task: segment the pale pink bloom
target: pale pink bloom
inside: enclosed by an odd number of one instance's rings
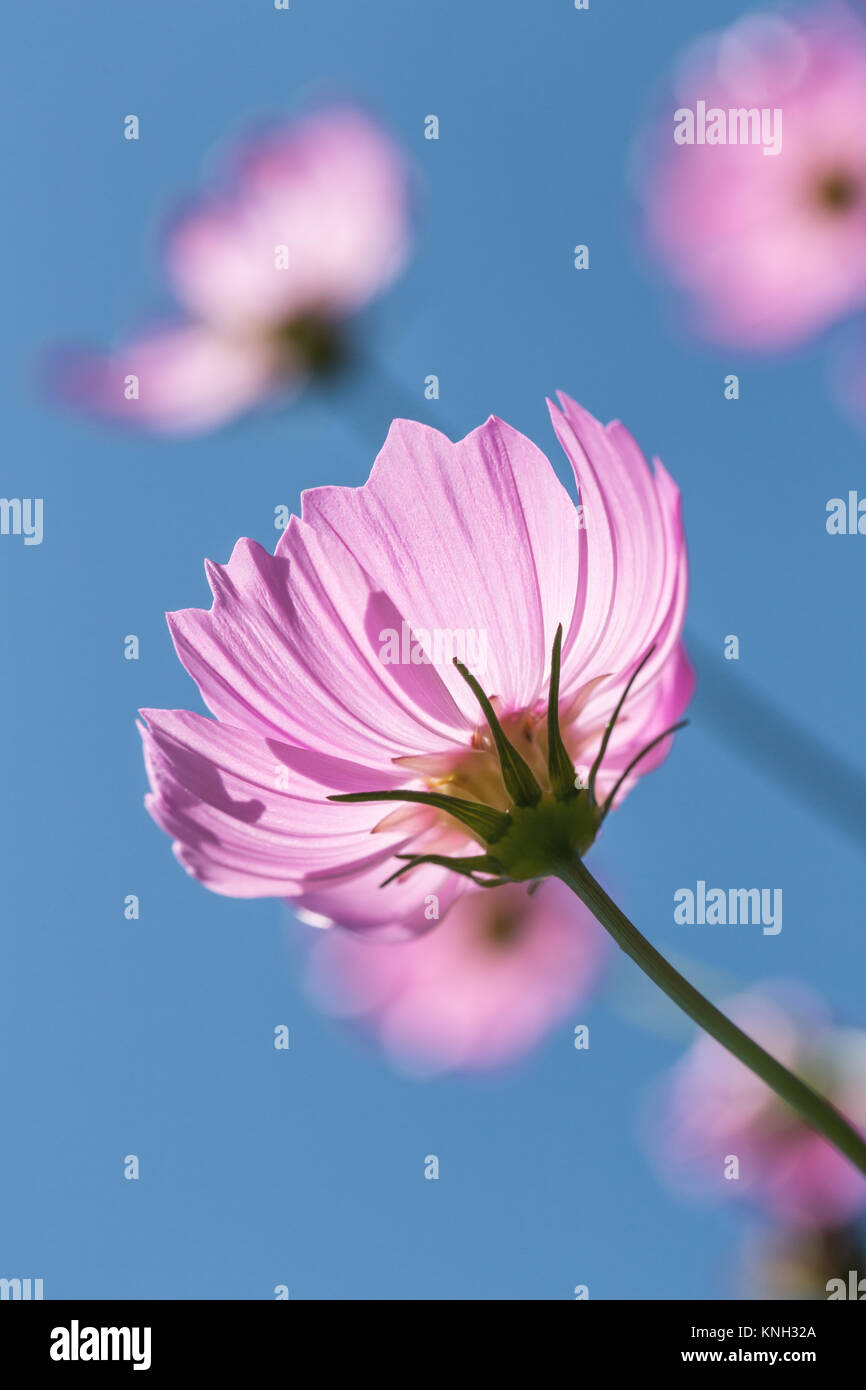
[[[403,1069],[429,1074],[452,1069],[485,1070],[506,1064],[530,1049],[556,1023],[566,1018],[595,982],[607,940],[604,932],[565,885],[550,879],[531,895],[525,885],[509,885],[488,890],[470,887],[434,932],[404,943],[373,941],[341,929],[319,933],[313,947],[307,981],[314,998],[330,1013],[358,1020],[376,1035],[394,1062]]]
[[[781,1221],[803,1226],[828,1226],[848,1220],[866,1205],[866,1180],[838,1150],[812,1130],[748,1068],[708,1036],[701,1034],[664,1084],[650,1114],[654,1145],[665,1178],[688,1189],[733,1196],[746,1193]],[[747,1034],[834,1104],[855,1127],[866,1133],[866,1032],[833,1027],[819,1001],[806,991],[777,988],[741,995],[723,1009]],[[739,1178],[725,1178],[725,1166],[731,1156],[739,1161]]]
[[[661,120],[639,151],[648,237],[672,275],[689,293],[695,330],[709,338],[764,350],[796,343],[866,304],[866,29],[847,12],[832,6],[795,16],[751,15],[722,33],[709,36],[685,58]],[[699,132],[699,101],[706,112],[723,111],[726,137],[731,133],[729,112],[735,112],[737,134],[758,117],[767,123],[757,143],[675,144],[675,113],[694,112],[696,139]],[[765,145],[773,149],[775,120],[781,146],[777,153],[765,153]],[[678,123],[684,137],[688,118],[682,115]]]
[[[438,894],[440,917],[467,882],[449,869],[425,864],[380,890],[399,853],[477,854],[477,846],[453,817],[428,806],[404,805],[384,817],[382,805],[329,803],[329,794],[427,788],[506,809],[509,804],[485,719],[449,656],[484,652],[475,672],[513,742],[547,786],[545,719],[551,648],[558,623],[564,626],[559,712],[566,746],[577,767],[591,765],[613,708],[640,659],[647,656],[612,736],[596,786],[602,799],[641,750],[675,721],[689,700],[694,680],[680,642],[686,599],[687,569],[678,490],[659,461],[653,474],[633,438],[618,421],[606,428],[564,395],[551,410],[555,430],[576,472],[583,519],[544,455],[528,439],[494,417],[457,444],[419,423],[395,421],[365,487],[321,487],[303,494],[302,518],[292,517],[273,555],[251,540],[239,541],[227,566],[207,564],[214,605],[168,615],[178,653],[215,719],[184,711],[146,710],[143,736],[151,787],[147,808],[174,840],[179,861],[209,888],[236,897],[281,896],[356,929],[429,930],[424,898]],[[663,758],[671,742],[665,738],[625,781],[617,799]],[[412,633],[411,661],[399,638]]]
[[[339,358],[341,323],[389,285],[405,262],[409,240],[408,187],[406,164],[385,134],[358,110],[334,107],[251,140],[238,151],[226,189],[204,196],[175,221],[165,238],[164,255],[169,281],[187,317],[178,323],[156,327],[109,353],[72,352],[57,359],[57,388],[69,401],[97,414],[162,432],[192,432],[214,427],[276,392],[292,394],[315,372],[329,367]]]

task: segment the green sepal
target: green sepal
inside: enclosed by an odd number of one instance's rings
[[[634,768],[649,752],[666,738],[672,735],[688,725],[689,720],[683,720],[671,726],[651,740],[632,760],[621,774],[605,801],[601,811],[599,827],[609,812],[616,795],[625,780]]]
[[[392,801],[417,803],[447,812],[469,829],[474,835],[489,844],[495,843],[508,829],[510,821],[507,814],[478,803],[438,793],[403,790],[388,790],[330,795],[328,799],[335,802],[356,803]]]
[[[588,782],[588,790],[590,802],[595,804],[595,781],[600,768],[612,733],[626,700],[637,677],[652,655],[655,649],[653,644],[641,660],[629,679],[606,727],[597,756],[590,771]]]
[[[491,856],[486,855],[455,857],[433,854],[424,855],[397,855],[396,858],[406,861],[400,868],[389,876],[379,887],[385,887],[406,872],[422,864],[433,864],[455,872],[469,878],[479,886],[488,886],[486,882],[474,878],[476,872],[500,873],[501,867],[497,860]]]
[[[547,719],[548,751],[548,772],[551,788],[557,800],[568,800],[579,794],[575,784],[575,770],[562,739],[559,721],[559,697],[562,633],[561,623],[557,629],[553,645]]]
[[[530,767],[505,736],[491,702],[476,679],[459,659],[454,658],[453,663],[476,697],[491,730],[500,764],[504,785],[513,803],[517,806],[535,806],[541,798],[542,791]]]

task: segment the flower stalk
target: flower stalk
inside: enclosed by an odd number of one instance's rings
[[[824,1137],[866,1175],[866,1142],[835,1107],[776,1060],[728,1018],[685,979],[640,932],[612,900],[578,857],[559,865],[555,875],[573,891],[607,931],[616,943],[663,992],[697,1024],[759,1077],[813,1129]]]

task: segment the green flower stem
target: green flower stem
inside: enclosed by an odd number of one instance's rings
[[[674,969],[626,917],[589,872],[582,860],[576,856],[558,865],[555,873],[584,903],[621,948],[665,994],[695,1022],[751,1070],[798,1113],[807,1124],[831,1143],[866,1175],[866,1142],[831,1104],[783,1066],[735,1025]]]

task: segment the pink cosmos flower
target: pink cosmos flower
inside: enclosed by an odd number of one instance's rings
[[[361,1019],[378,1037],[387,1052],[400,1068],[429,1074],[452,1069],[486,1070],[505,1064],[531,1048],[554,1023],[565,1017],[594,984],[607,941],[605,933],[570,891],[557,880],[549,880],[531,895],[524,885],[508,885],[487,891],[470,887],[434,932],[401,944],[371,941],[345,929],[323,932],[317,938],[310,960],[308,983],[314,998],[331,1013]]]
[[[186,711],[144,710],[142,735],[152,791],[146,804],[187,870],[214,891],[237,897],[279,896],[357,930],[420,933],[430,928],[430,894],[443,915],[468,882],[446,866],[426,862],[380,889],[400,853],[448,856],[477,852],[477,835],[445,808],[405,803],[383,817],[381,805],[329,802],[328,796],[382,789],[405,802],[407,792],[508,810],[509,802],[489,726],[450,653],[467,656],[515,747],[547,786],[545,709],[551,674],[550,652],[558,624],[564,628],[558,710],[565,745],[579,772],[593,765],[612,711],[633,681],[598,770],[598,795],[620,801],[641,774],[662,761],[671,739],[661,737],[689,700],[694,679],[680,642],[686,599],[687,569],[678,490],[658,460],[653,474],[630,433],[618,422],[605,427],[566,396],[551,408],[554,428],[574,469],[583,510],[578,510],[543,454],[527,438],[494,417],[457,444],[419,423],[395,421],[365,487],[322,487],[303,494],[302,518],[293,517],[272,555],[252,540],[239,541],[227,566],[207,564],[214,606],[168,615],[176,649],[214,718]],[[631,765],[654,739],[661,739],[637,769]]]
[[[793,18],[755,14],[704,40],[684,59],[668,109],[642,152],[647,236],[673,276],[690,294],[696,330],[709,338],[768,350],[794,344],[866,304],[866,30],[845,11],[835,6]]]
[[[650,1122],[655,1132],[651,1142],[659,1157],[662,1174],[693,1188],[733,1194],[748,1193],[782,1221],[803,1227],[832,1226],[846,1221],[866,1205],[866,1180],[840,1152],[810,1128],[737,1058],[702,1033],[663,1086],[660,1107]],[[866,1032],[832,1027],[820,1002],[805,991],[768,990],[741,995],[724,1010],[751,1037],[830,1100],[854,1126],[866,1132]],[[726,1180],[723,1170],[731,1155],[739,1160],[739,1178]]]
[[[339,360],[341,322],[386,288],[405,262],[409,240],[407,169],[387,136],[358,110],[335,107],[250,141],[238,151],[227,189],[193,204],[169,229],[164,252],[168,278],[187,315],[181,322],[155,327],[109,354],[72,352],[57,363],[57,386],[63,397],[90,412],[156,431],[178,433],[211,429],[276,392],[296,392],[314,372],[326,370]]]

